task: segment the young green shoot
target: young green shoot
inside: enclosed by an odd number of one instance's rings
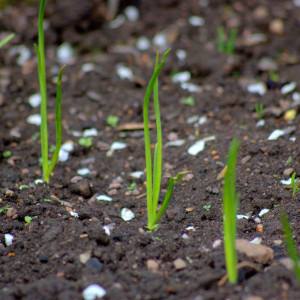
[[[158,53],[157,55],[154,70],[145,92],[143,108],[144,130],[145,153],[146,167],[147,211],[147,227],[149,231],[154,231],[158,226],[160,220],[166,211],[173,193],[175,184],[181,179],[184,173],[180,173],[175,176],[168,179],[167,190],[163,198],[162,203],[159,208],[159,202],[161,189],[162,171],[163,160],[162,153],[163,147],[162,130],[160,112],[158,89],[159,88],[158,77],[166,62],[166,60],[170,52],[170,48],[162,54],[161,60]],[[156,122],[156,136],[157,140],[154,148],[154,152],[152,157],[149,120],[149,109],[151,96],[153,96],[154,111]]]
[[[287,214],[284,211],[281,215],[281,222],[284,236],[284,240],[287,252],[289,256],[293,263],[294,271],[298,283],[300,283],[300,259],[295,240],[293,238],[293,232],[291,226],[290,226]]]
[[[55,109],[55,118],[56,140],[55,150],[49,163],[48,131],[47,94],[46,66],[45,53],[45,49],[44,26],[43,28],[46,3],[46,0],[40,0],[39,14],[38,21],[38,44],[35,48],[36,50],[38,61],[38,74],[40,90],[41,100],[40,112],[41,116],[40,136],[43,180],[47,183],[49,183],[50,178],[58,161],[59,153],[61,147],[62,141],[62,114],[61,110],[62,90],[62,82],[63,68],[60,69],[58,75],[56,88]]]
[[[296,178],[296,174],[294,171],[291,177],[291,182],[290,186],[291,184],[292,193],[292,197],[295,198],[296,194],[300,191],[298,179]]]
[[[114,128],[117,127],[117,126],[119,122],[119,117],[114,115],[109,115],[106,120],[107,125],[108,125]]]
[[[217,30],[217,48],[219,52],[228,55],[233,55],[235,51],[236,45],[237,33],[237,29],[235,28],[230,28],[228,33],[226,33],[223,26],[219,26]]]
[[[264,106],[261,102],[257,102],[255,105],[256,118],[259,120],[262,120],[264,117],[265,112],[264,110]]]
[[[227,168],[224,180],[223,197],[223,213],[224,245],[226,266],[228,277],[229,282],[233,284],[237,282],[238,278],[237,263],[236,240],[236,217],[238,205],[238,196],[236,190],[236,169],[237,159],[239,148],[239,142],[237,139],[233,139],[230,145],[227,161]]]
[[[15,34],[10,34],[8,35],[2,39],[0,41],[0,49],[9,43],[15,36]]]

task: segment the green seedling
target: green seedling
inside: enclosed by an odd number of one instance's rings
[[[12,156],[12,152],[10,150],[6,150],[2,153],[2,157],[6,159],[10,158]]]
[[[297,280],[300,284],[300,259],[295,240],[293,238],[293,234],[291,226],[290,226],[287,214],[284,211],[281,215],[281,221],[284,237],[285,246],[288,254],[293,263],[294,271]]]
[[[26,216],[25,215],[24,220],[26,224],[30,224],[32,221],[32,217],[28,216]]]
[[[9,34],[9,35],[0,40],[0,49],[9,43],[15,36],[15,34]]]
[[[55,150],[49,163],[49,159],[48,134],[48,122],[47,103],[48,105],[47,96],[46,64],[45,55],[45,46],[44,29],[43,27],[46,3],[46,0],[40,0],[39,14],[38,21],[38,45],[35,47],[38,60],[38,72],[41,101],[40,111],[41,117],[40,136],[43,179],[46,183],[48,183],[58,161],[59,153],[61,147],[62,141],[62,114],[61,110],[62,90],[62,84],[63,68],[60,69],[58,74],[56,90],[55,107],[55,119],[56,139]]]
[[[134,182],[132,182],[128,185],[127,190],[131,192],[135,191],[137,189],[137,185],[136,182],[132,181]]]
[[[223,26],[222,26],[217,29],[217,48],[219,52],[228,55],[233,55],[235,51],[237,35],[237,29],[235,28],[231,28],[228,33],[226,33]]]
[[[228,277],[229,282],[233,284],[237,282],[238,278],[237,263],[236,240],[236,217],[238,205],[238,196],[236,190],[236,169],[237,159],[239,147],[239,142],[237,139],[233,139],[230,145],[227,162],[227,168],[224,180],[223,201],[224,243],[225,256],[226,266]]]
[[[157,55],[154,70],[145,92],[143,108],[144,130],[145,153],[146,167],[147,211],[147,227],[149,231],[154,231],[158,226],[160,220],[166,211],[173,193],[175,184],[181,179],[184,173],[180,173],[175,176],[168,179],[167,190],[159,208],[159,200],[161,191],[162,169],[163,158],[162,155],[163,146],[162,131],[158,91],[159,87],[158,81],[158,77],[166,62],[166,60],[170,52],[170,48],[163,53],[161,60],[158,53]],[[154,111],[156,122],[156,132],[157,140],[155,145],[153,157],[152,157],[150,133],[149,120],[149,111],[150,101],[152,94],[153,96]]]
[[[93,145],[93,141],[92,137],[81,137],[78,142],[80,146],[84,147],[85,148],[89,148]]]
[[[299,191],[300,191],[298,179],[296,178],[296,174],[294,171],[291,177],[291,184],[290,184],[292,191],[292,197],[294,198]]]
[[[264,106],[261,102],[257,102],[255,105],[256,118],[260,120],[262,120],[264,117],[265,112],[264,110]]]
[[[109,115],[106,120],[107,125],[108,125],[114,128],[118,125],[119,121],[119,117],[114,115]]]
[[[0,215],[3,214],[5,214],[10,207],[7,205],[6,205],[0,208]]]
[[[195,106],[195,98],[193,96],[190,96],[182,98],[180,102],[184,105],[189,106]]]

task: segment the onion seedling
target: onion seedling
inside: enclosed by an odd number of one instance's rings
[[[264,110],[264,106],[261,102],[257,102],[255,105],[255,107],[256,115],[257,119],[262,120],[264,117],[265,112]]]
[[[10,42],[15,36],[15,34],[9,34],[9,35],[0,40],[0,49]]]
[[[146,167],[147,210],[147,227],[149,231],[154,231],[158,226],[159,221],[165,213],[171,199],[174,189],[175,184],[181,179],[184,173],[179,173],[174,177],[168,178],[167,190],[160,207],[158,209],[161,189],[162,171],[163,160],[162,156],[163,144],[160,111],[158,89],[158,77],[166,62],[166,60],[170,52],[170,48],[163,53],[161,60],[158,53],[157,55],[154,70],[145,92],[143,108],[144,130],[145,155]],[[156,131],[157,139],[154,150],[153,159],[152,157],[150,133],[149,120],[149,113],[150,99],[153,94],[154,111],[156,122]]]
[[[229,55],[233,55],[235,50],[236,45],[237,33],[237,29],[235,28],[231,28],[229,31],[229,33],[225,33],[224,26],[223,28],[222,26],[217,29],[217,48],[219,52],[225,54]]]
[[[228,277],[229,283],[235,284],[238,278],[237,265],[236,238],[236,218],[238,203],[238,196],[236,190],[236,169],[237,159],[239,147],[239,142],[237,139],[233,139],[230,145],[227,161],[227,168],[224,180],[223,197],[223,201],[224,243],[225,256],[226,266]]]
[[[63,68],[60,69],[58,75],[56,88],[55,109],[55,118],[56,140],[55,150],[52,157],[51,161],[49,163],[48,131],[47,96],[46,64],[45,55],[45,46],[44,29],[43,27],[46,3],[46,0],[40,0],[39,12],[38,21],[38,45],[35,47],[37,55],[38,61],[38,73],[41,101],[40,109],[41,119],[40,133],[41,149],[43,180],[48,183],[54,169],[58,161],[59,153],[61,147],[62,141],[62,115],[61,110],[62,88],[62,82]]]
[[[300,190],[298,184],[298,179],[296,179],[296,174],[294,171],[291,177],[291,183],[292,195],[293,199],[299,191]]]
[[[287,214],[284,211],[281,215],[281,222],[284,235],[284,240],[286,248],[287,251],[289,256],[293,263],[294,271],[297,280],[300,284],[300,259],[295,240],[293,238],[293,234],[291,226],[290,226]]]

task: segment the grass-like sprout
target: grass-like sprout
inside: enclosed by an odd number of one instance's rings
[[[219,52],[228,55],[233,55],[235,51],[237,35],[237,29],[235,28],[231,28],[228,33],[226,33],[223,26],[219,26],[217,30],[217,48]]]
[[[145,155],[146,165],[146,178],[147,200],[147,227],[149,231],[154,231],[158,226],[160,220],[166,211],[173,193],[175,184],[181,179],[184,173],[180,173],[175,176],[168,179],[167,190],[165,195],[159,208],[158,209],[161,188],[163,157],[162,158],[163,145],[162,130],[160,112],[158,89],[159,86],[158,81],[158,77],[166,62],[166,60],[170,52],[170,48],[162,54],[161,60],[158,53],[157,55],[154,70],[145,92],[143,108],[144,128]],[[156,122],[156,130],[157,140],[155,146],[153,158],[152,157],[150,132],[149,121],[149,113],[150,99],[153,94],[154,111]]]
[[[229,282],[233,284],[237,282],[238,277],[237,266],[236,237],[236,216],[238,204],[238,196],[236,190],[236,169],[237,159],[239,147],[239,142],[237,139],[233,139],[230,145],[227,161],[227,168],[224,180],[223,199],[223,208],[224,212],[223,218],[224,226],[224,246],[225,254],[226,266],[228,277]]]
[[[261,102],[257,102],[255,105],[256,118],[260,120],[262,120],[264,117],[265,112],[264,107],[264,106]]]
[[[10,34],[8,35],[2,39],[0,41],[0,49],[10,42],[15,36],[15,34]]]
[[[44,29],[43,27],[46,3],[46,0],[40,0],[38,23],[38,45],[35,47],[37,55],[38,61],[38,74],[40,90],[41,100],[40,112],[41,116],[40,136],[43,179],[45,182],[49,183],[50,177],[58,161],[59,153],[61,147],[62,141],[62,114],[61,110],[62,90],[62,82],[63,68],[60,69],[58,74],[56,90],[55,107],[55,118],[56,140],[55,150],[52,157],[51,161],[49,162],[48,130],[47,95],[46,63],[45,56],[45,46]]]
[[[293,238],[293,232],[291,226],[290,226],[287,214],[284,212],[282,212],[281,217],[281,221],[284,237],[285,246],[289,256],[293,263],[294,271],[297,280],[300,284],[300,259],[295,240]]]
[[[296,174],[294,171],[291,177],[291,182],[290,186],[291,184],[292,194],[293,199],[300,190],[298,184],[298,179],[296,179]]]

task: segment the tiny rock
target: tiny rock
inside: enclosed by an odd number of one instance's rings
[[[99,285],[97,284],[93,284],[84,289],[84,290],[82,294],[84,300],[94,300],[99,299],[105,296],[106,294],[106,290]]]
[[[262,264],[266,264],[272,261],[274,257],[274,253],[272,249],[269,247],[263,245],[257,244],[252,243],[244,239],[239,239],[237,240],[236,241],[236,245],[237,251],[244,254],[255,261]]]
[[[148,259],[146,263],[148,270],[154,273],[158,271],[159,267],[159,263],[155,260],[151,259]]]
[[[84,197],[84,198],[88,198],[92,196],[92,189],[90,184],[88,180],[83,179],[78,182],[71,185],[71,191],[74,193]]]
[[[284,170],[283,175],[287,177],[291,176],[294,171],[294,169],[292,168],[288,168]]]
[[[284,32],[284,24],[282,20],[280,19],[275,19],[271,21],[269,25],[269,29],[273,34],[282,35]]]
[[[176,270],[181,270],[187,267],[187,265],[185,261],[183,259],[179,258],[177,259],[173,262],[173,263]]]

